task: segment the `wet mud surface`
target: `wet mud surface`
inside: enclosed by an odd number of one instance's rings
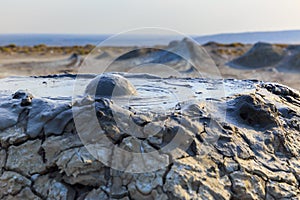
[[[300,96],[298,92],[283,85],[254,81],[191,79],[180,79],[149,77],[142,75],[123,74],[132,84],[138,94],[127,97],[95,97],[85,95],[85,88],[95,76],[87,75],[76,80],[76,89],[74,94],[75,76],[31,77],[1,79],[0,114],[0,199],[7,199],[299,199],[300,163],[299,159],[300,153]],[[115,154],[120,149],[124,150],[125,154]],[[85,122],[79,127],[78,122]]]

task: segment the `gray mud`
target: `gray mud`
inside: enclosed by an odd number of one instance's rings
[[[270,70],[288,73],[299,73],[300,69],[300,49],[299,45],[291,45],[284,47],[284,45],[278,45],[258,42],[249,51],[242,55],[234,59],[227,64],[230,66],[239,69],[252,69],[269,68]]]
[[[194,79],[160,79],[156,77],[144,79],[128,75],[127,78],[139,92],[133,99],[125,104],[120,98],[113,99],[99,98],[95,100],[88,96],[77,96],[78,100],[71,103],[72,92],[71,85],[75,83],[74,77],[22,78],[2,79],[1,84],[9,84],[11,89],[1,90],[0,117],[0,199],[7,199],[299,199],[300,165],[300,96],[298,92],[282,85],[252,81]],[[97,155],[113,164],[124,165],[141,173],[130,173],[107,166],[95,158],[89,148],[108,144],[101,142],[104,137],[110,144],[130,152],[128,157],[118,158],[108,151],[100,151]],[[141,153],[142,158],[146,152],[158,152],[167,162],[154,172],[156,160],[140,160],[132,153]],[[188,148],[182,148],[182,141],[178,140],[173,149],[165,148],[177,134],[186,136],[190,142]],[[94,130],[94,124],[85,111],[95,109],[100,130]],[[76,110],[77,118],[84,119],[85,125],[77,127],[74,123],[75,119],[72,111]],[[77,79],[82,87],[82,95],[91,78]],[[168,113],[154,111],[157,106],[162,106]],[[32,95],[23,91],[15,92],[25,86]],[[215,93],[220,89],[219,85],[223,86],[223,92]],[[178,98],[171,98],[174,93]],[[223,109],[227,112],[217,112]]]

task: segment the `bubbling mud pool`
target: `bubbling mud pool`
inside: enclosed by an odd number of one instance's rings
[[[137,90],[138,94],[134,96],[116,97],[111,97],[112,100],[122,107],[129,107],[140,112],[147,112],[151,111],[156,112],[167,112],[175,109],[179,102],[212,101],[225,97],[243,93],[248,93],[255,90],[255,83],[259,83],[257,81],[228,79],[224,80],[220,79],[216,80],[199,78],[164,78],[143,74],[121,74],[130,81]],[[34,77],[11,77],[0,79],[0,84],[2,87],[0,90],[0,94],[5,95],[10,95],[19,90],[26,90],[33,94],[34,98],[42,98],[59,102],[71,102],[73,97],[74,99],[80,98],[84,95],[84,91],[88,83],[97,75],[91,74],[79,75],[81,76],[71,75],[58,75]]]

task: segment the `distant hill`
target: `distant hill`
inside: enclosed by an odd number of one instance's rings
[[[204,44],[211,41],[221,43],[232,43],[234,42],[249,43],[251,44],[259,42],[276,43],[296,44],[300,44],[300,30],[293,30],[291,31],[285,31],[263,32],[255,32],[235,33],[219,34],[195,37],[195,40],[201,44]]]

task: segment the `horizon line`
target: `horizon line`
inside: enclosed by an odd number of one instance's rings
[[[300,32],[300,29],[292,29],[284,30],[286,29],[282,29],[280,30],[275,30],[257,31],[250,31],[232,32],[224,32],[208,34],[186,34],[184,35],[192,36],[196,36],[200,37],[205,36],[213,36],[231,34],[238,34],[265,33],[285,32]],[[0,33],[0,35],[69,35],[80,36],[84,36],[88,35],[93,36],[107,35],[108,36],[116,35],[119,33]],[[127,34],[130,35],[152,35],[150,34]],[[166,34],[162,34],[160,35],[162,36],[169,36]],[[154,35],[159,35],[161,34],[156,34]],[[174,36],[176,36],[175,34]]]

